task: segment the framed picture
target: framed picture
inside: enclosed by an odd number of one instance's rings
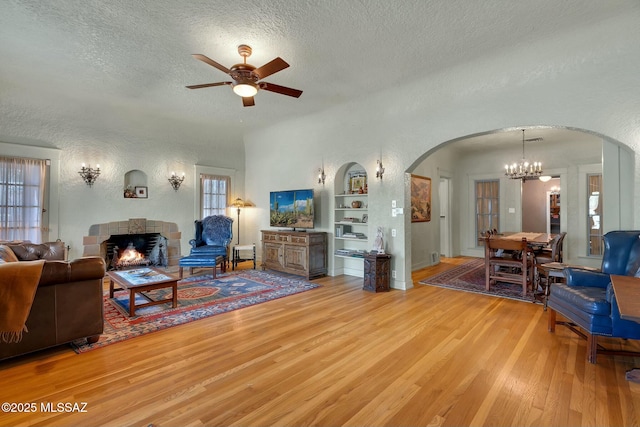
[[[367,223],[368,221],[368,214],[363,214],[361,222],[363,223]]]
[[[349,173],[349,190],[351,194],[358,193],[362,193],[366,192],[367,188],[367,175],[365,171],[353,171]]]
[[[431,179],[427,177],[411,174],[411,222],[429,222],[431,219]]]
[[[146,198],[148,197],[147,188],[146,186],[136,186],[135,189],[136,198]]]

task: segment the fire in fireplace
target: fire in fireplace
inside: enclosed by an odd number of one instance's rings
[[[151,264],[151,261],[145,255],[141,253],[136,250],[132,243],[129,243],[128,247],[120,254],[118,246],[114,246],[113,254],[114,256],[114,261],[117,257],[115,264],[115,269],[137,266],[147,266]]]
[[[112,270],[141,266],[168,266],[167,239],[158,233],[146,233],[143,234],[112,235],[109,239],[102,243],[106,245],[105,252],[107,255],[107,260],[108,268]]]

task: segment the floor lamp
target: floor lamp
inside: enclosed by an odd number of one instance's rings
[[[237,235],[237,245],[239,245],[240,229],[240,216],[241,208],[246,206],[245,205],[244,201],[240,198],[236,198],[232,204],[231,205],[232,207],[236,207],[237,209],[238,224],[237,227],[238,230]]]

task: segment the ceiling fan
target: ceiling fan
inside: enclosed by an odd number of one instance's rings
[[[242,44],[238,48],[238,52],[244,59],[243,63],[233,65],[230,69],[212,60],[206,56],[201,54],[192,54],[193,57],[205,63],[214,67],[231,76],[234,81],[228,81],[187,86],[186,87],[190,89],[195,89],[218,86],[231,85],[234,93],[242,97],[244,107],[255,106],[254,95],[261,89],[297,98],[302,94],[301,90],[294,89],[262,81],[261,80],[286,68],[290,65],[279,57],[258,68],[246,62],[247,57],[251,55],[252,51],[250,46]]]

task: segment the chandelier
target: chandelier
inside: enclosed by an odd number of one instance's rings
[[[525,150],[524,146],[525,142],[525,130],[522,128],[522,158],[519,162],[509,165],[505,165],[505,176],[511,179],[520,179],[524,181],[528,179],[538,179],[542,174],[542,166],[541,162],[529,162],[525,157]],[[543,138],[534,138],[527,141],[541,141]]]

